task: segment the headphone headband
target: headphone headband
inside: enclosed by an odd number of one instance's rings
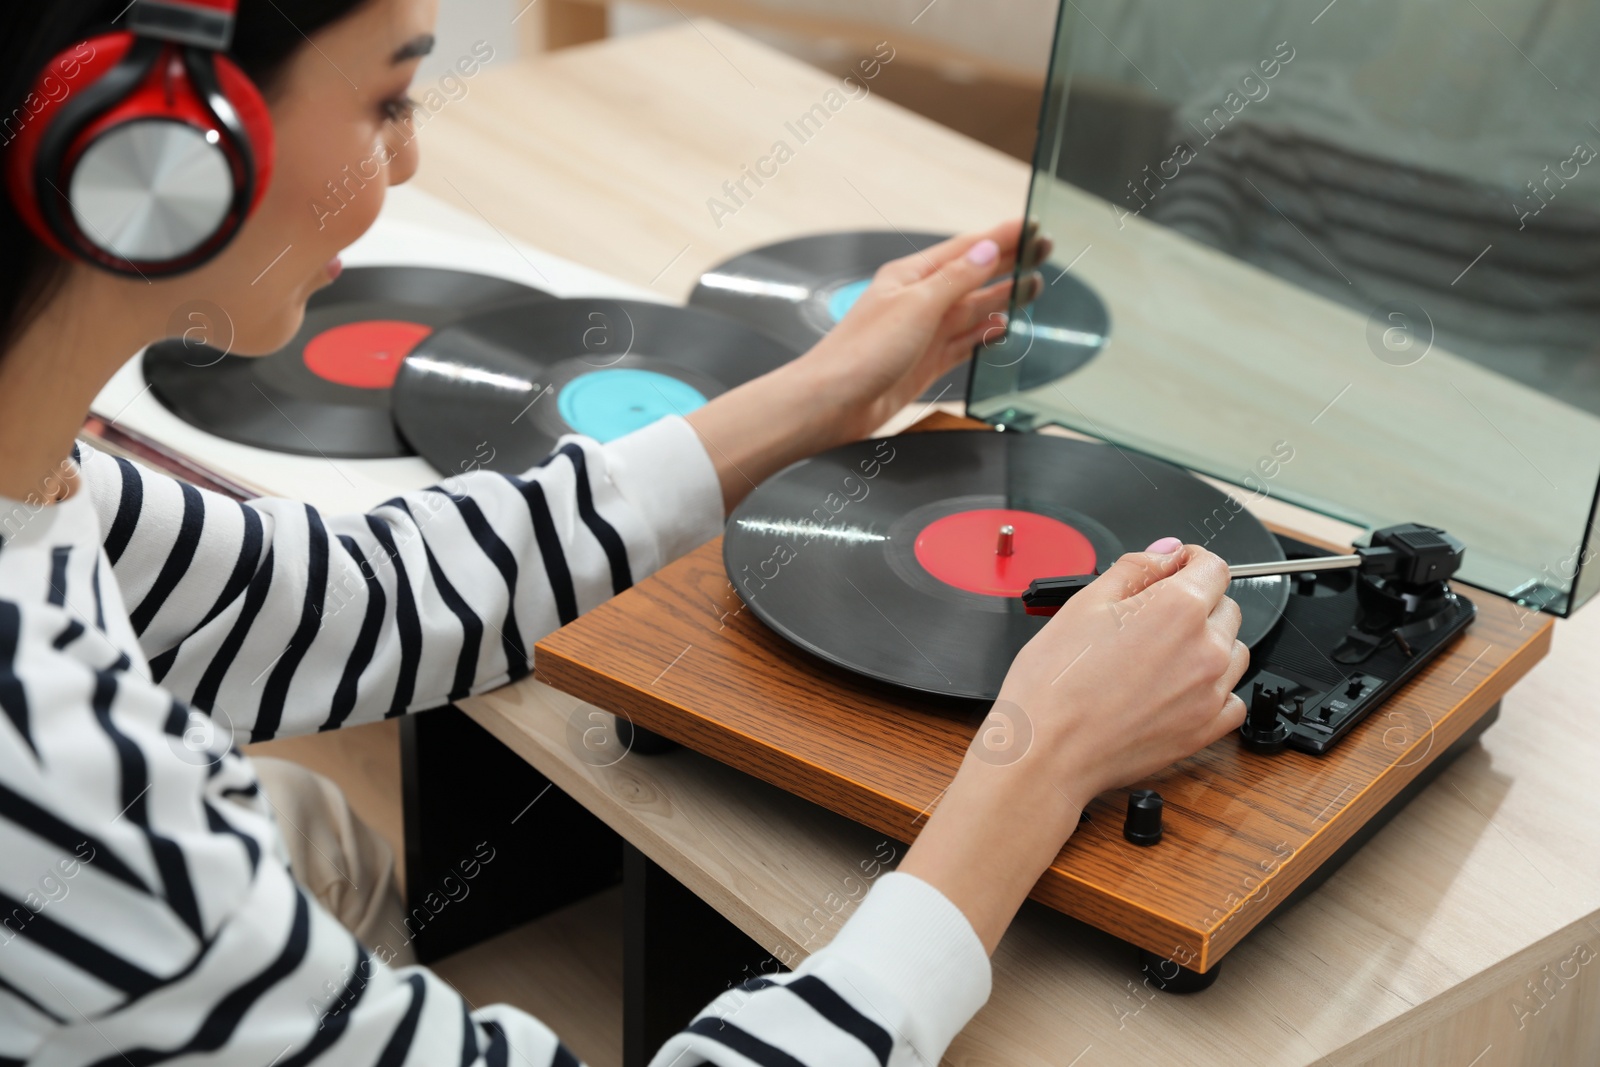
[[[136,0],[128,16],[128,27],[131,32],[143,37],[199,47],[223,53],[231,46],[237,0]]]

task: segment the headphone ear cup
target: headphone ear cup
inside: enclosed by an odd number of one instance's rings
[[[247,137],[254,168],[254,192],[247,212],[251,214],[261,201],[271,180],[275,163],[275,135],[266,101],[253,81],[227,56],[219,54],[213,58],[218,85],[234,108]]]
[[[59,233],[44,202],[46,197],[63,203],[70,183],[65,166],[81,132],[114,120],[113,116],[133,106],[127,102],[137,87],[119,67],[140,42],[150,43],[124,31],[87,39],[60,53],[47,65],[19,110],[26,117],[5,150],[4,180],[17,213],[41,241],[66,259],[84,259],[120,272],[126,268],[91,249],[76,247],[70,225],[61,222],[62,206],[54,207],[57,224],[66,228]],[[222,54],[206,53],[215,77],[214,86],[232,107],[245,142],[251,174],[240,173],[241,159],[235,154],[235,181],[239,188],[250,182],[251,200],[234,213],[225,233],[195,260],[167,265],[146,263],[139,274],[161,274],[187,269],[220,250],[260,203],[275,168],[275,137],[266,102],[252,80],[230,59]]]
[[[90,95],[106,73],[116,67],[132,48],[135,38],[131,33],[115,32],[83,40],[54,57],[35,82],[19,110],[25,117],[5,149],[5,183],[14,207],[35,235],[56,253],[67,258],[77,257],[47,224],[39,199],[52,190],[36,188],[36,161],[46,133],[65,107]]]

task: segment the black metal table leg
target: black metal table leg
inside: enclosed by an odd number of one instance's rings
[[[624,845],[625,941],[624,958],[624,1067],[645,1067],[655,1052],[718,995],[755,977],[785,970],[769,953],[629,843]]]
[[[420,961],[427,963],[463,949],[619,882],[622,872],[622,838],[457,708],[449,706],[408,716],[401,723],[407,914],[402,928],[390,932],[391,944],[411,943]]]

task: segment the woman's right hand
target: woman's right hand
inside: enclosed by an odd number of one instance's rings
[[[1136,781],[1199,750],[1243,724],[1245,708],[1232,690],[1248,665],[1248,650],[1237,639],[1240,610],[1226,595],[1229,579],[1226,563],[1209,550],[1168,538],[1144,552],[1124,555],[1102,576],[1071,599],[1016,657],[988,717],[978,730],[957,775],[899,868],[936,886],[963,911],[991,953],[1024,898],[1076,826],[1081,809],[1100,792]]]
[[[1125,554],[1107,572],[1069,601],[1016,657],[1001,688],[997,710],[1018,713],[1028,722],[1040,761],[1027,772],[1046,775],[1079,809],[1100,792],[1133,782],[1194,753],[1242,724],[1246,707],[1232,691],[1249,663],[1248,648],[1237,640],[1241,610],[1226,594],[1230,579],[1225,561],[1203,547],[1164,539],[1146,552]]]

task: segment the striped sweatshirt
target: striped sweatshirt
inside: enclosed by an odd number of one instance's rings
[[[0,501],[0,1065],[158,1064],[170,1060],[212,1065],[576,1065],[577,1059],[544,1024],[506,1005],[474,1010],[425,967],[391,968],[370,954],[291,877],[272,805],[236,744],[402,715],[500,685],[530,672],[533,641],[716,533],[723,517],[716,475],[691,426],[673,416],[606,445],[576,435],[519,478],[475,470],[361,513],[330,515],[286,499],[235,502],[82,445],[74,453],[80,490],[60,504]],[[657,1054],[656,1065],[932,1065],[989,994],[989,962],[969,923],[939,891],[907,874],[882,874],[832,942],[787,975],[758,978],[723,994]]]

